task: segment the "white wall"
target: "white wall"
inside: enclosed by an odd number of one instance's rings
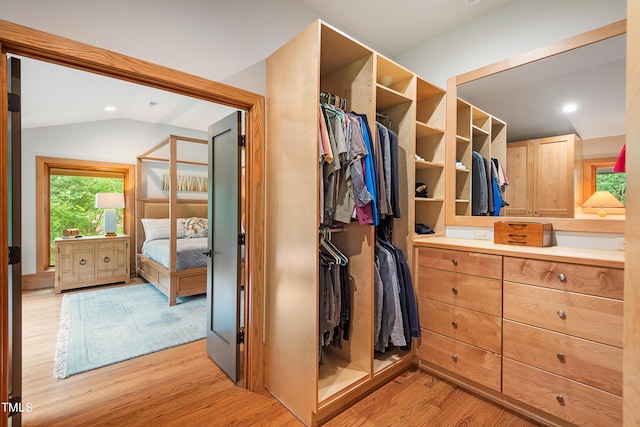
[[[585,139],[582,142],[582,155],[583,159],[587,159],[611,157],[617,157],[626,141],[626,135],[618,135],[620,136],[615,136],[599,138]]]
[[[294,1],[99,1],[12,1],[0,0],[0,19],[40,30],[220,82],[227,82],[241,88],[263,94],[266,83],[264,59],[318,18],[318,14],[302,4]]]
[[[35,214],[36,175],[35,164],[36,156],[55,157],[73,159],[135,164],[137,156],[152,148],[171,134],[196,138],[208,139],[205,132],[122,119],[105,121],[37,128],[23,130],[22,137],[22,211],[23,239],[22,243],[23,263],[22,268],[23,274],[32,274],[36,272]]]
[[[394,57],[394,60],[429,81],[444,88],[448,78],[485,66],[521,53],[529,51],[626,18],[626,0],[513,0],[504,6],[476,20],[421,44]]]

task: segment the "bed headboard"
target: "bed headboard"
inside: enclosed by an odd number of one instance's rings
[[[144,199],[138,201],[138,207],[136,219],[136,253],[140,253],[144,239],[144,232],[141,220],[143,218],[169,218],[169,203],[167,200],[155,199]],[[200,217],[207,218],[208,214],[208,200],[179,200],[177,204],[177,212],[174,217],[179,218]]]

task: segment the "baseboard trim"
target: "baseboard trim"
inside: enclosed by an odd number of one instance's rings
[[[45,272],[31,274],[26,274],[22,276],[22,291],[31,290],[45,289],[49,288],[53,289],[55,280],[55,271],[49,271]]]

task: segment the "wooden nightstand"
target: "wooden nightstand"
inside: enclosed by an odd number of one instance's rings
[[[95,236],[83,237],[66,239],[62,238],[55,239],[55,252],[56,256],[55,269],[55,292],[59,293],[65,290],[97,285],[121,282],[130,283],[129,253],[129,235],[119,235],[115,237]]]

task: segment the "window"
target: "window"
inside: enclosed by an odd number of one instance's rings
[[[626,205],[626,172],[613,172],[617,157],[608,158],[586,159],[583,163],[584,185],[583,200],[587,200],[595,191],[606,190],[618,198],[623,205]]]
[[[124,189],[123,173],[109,173],[79,170],[75,169],[50,169],[49,184],[49,230],[50,266],[55,266],[55,254],[53,250],[56,238],[62,237],[64,229],[73,228],[78,228],[81,236],[92,236],[104,234],[103,227],[103,209],[95,208],[95,193],[122,193]],[[117,209],[117,234],[123,234],[124,226],[124,209]]]
[[[63,229],[78,228],[81,235],[103,235],[102,209],[95,209],[95,194],[99,192],[124,192],[126,208],[118,210],[118,233],[125,233],[132,229],[132,207],[133,189],[131,184],[133,177],[133,165],[37,157],[36,201],[38,214],[36,220],[37,268],[39,273],[51,269],[55,264],[54,240],[62,236]]]

